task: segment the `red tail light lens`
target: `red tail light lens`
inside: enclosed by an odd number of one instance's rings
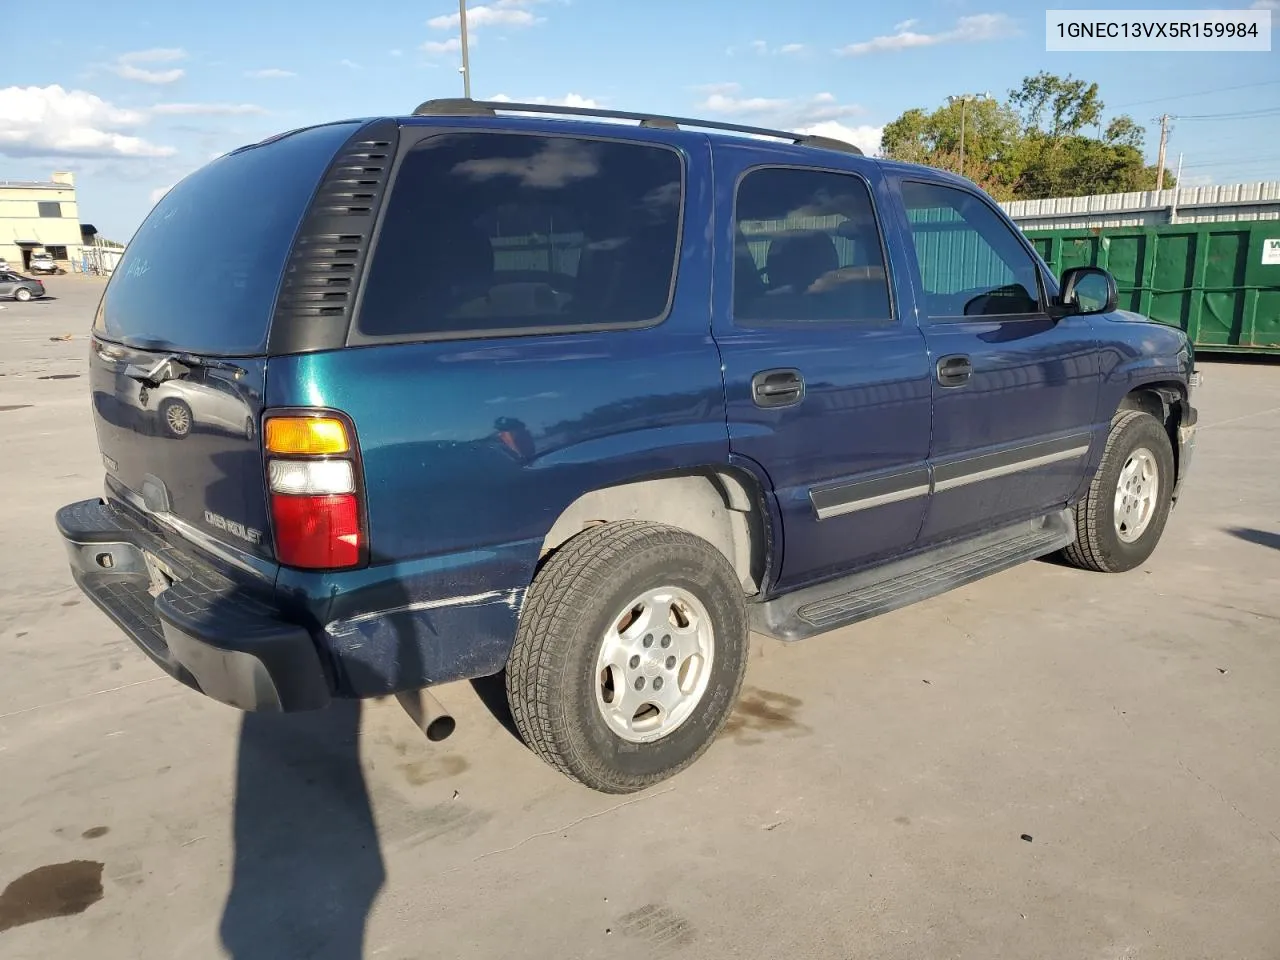
[[[324,569],[356,566],[360,562],[361,548],[359,503],[356,494],[343,494],[302,496],[274,494],[271,499],[277,558],[282,564],[301,568]]]

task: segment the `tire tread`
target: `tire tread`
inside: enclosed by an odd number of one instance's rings
[[[695,556],[704,563],[709,549],[733,576],[726,560],[708,544],[684,530],[647,521],[625,520],[590,528],[571,539],[545,562],[526,594],[505,676],[508,703],[519,735],[535,754],[571,780],[607,792],[631,792],[672,776],[699,757],[701,749],[672,769],[651,776],[618,778],[582,748],[582,739],[574,734],[552,708],[554,698],[565,694],[553,687],[553,678],[564,677],[572,646],[564,639],[571,635],[580,602],[606,590],[621,565],[640,550],[663,546]],[[744,671],[739,671],[731,700],[736,699]]]
[[[1157,421],[1147,412],[1135,410],[1121,410],[1113,417],[1100,464],[1090,484],[1087,494],[1077,505],[1074,512],[1077,539],[1061,552],[1067,562],[1081,569],[1103,573],[1114,572],[1116,567],[1107,557],[1103,548],[1102,530],[1104,497],[1114,497],[1114,491],[1104,489],[1110,466],[1124,454],[1121,443],[1130,425],[1145,420]]]

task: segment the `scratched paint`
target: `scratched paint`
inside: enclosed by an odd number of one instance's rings
[[[525,590],[517,588],[503,591],[496,590],[470,595],[419,601],[384,610],[363,614],[328,624],[325,629],[332,636],[342,636],[351,633],[350,629],[360,624],[401,614],[407,614],[447,608],[472,607],[496,602],[500,602],[512,611],[516,610]]]

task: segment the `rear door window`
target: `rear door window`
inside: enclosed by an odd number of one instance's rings
[[[856,175],[796,168],[764,168],[747,173],[738,188],[735,208],[734,321],[744,326],[756,322],[835,322],[892,323],[892,310],[880,233],[866,183]]]
[[[402,162],[388,204],[362,297],[357,339],[414,339],[523,333],[641,325],[660,321],[667,314],[674,285],[683,196],[683,164],[679,154],[669,147],[584,138],[486,133],[447,133],[428,137],[411,149]]]
[[[93,329],[99,336],[139,348],[172,349],[207,355],[246,356],[264,352],[278,287],[298,227],[329,163],[357,126],[348,122],[307,129],[219,158],[184,179],[163,197],[130,241],[108,285]]]

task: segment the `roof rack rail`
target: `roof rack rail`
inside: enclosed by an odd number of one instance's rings
[[[424,101],[413,112],[413,116],[462,116],[481,117],[496,116],[498,112],[529,113],[636,121],[640,126],[665,129],[678,129],[683,127],[702,128],[785,140],[798,145],[834,150],[863,156],[859,148],[844,141],[822,136],[810,135],[739,124],[660,115],[593,108],[499,101],[480,101],[463,98],[444,98]]]

